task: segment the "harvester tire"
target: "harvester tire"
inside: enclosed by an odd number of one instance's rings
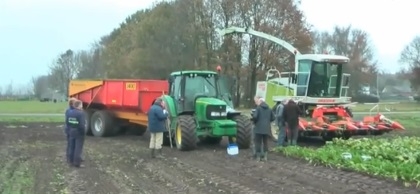
[[[236,142],[239,148],[242,149],[246,149],[250,148],[251,143],[252,131],[252,124],[249,118],[244,115],[238,115],[234,117],[233,118],[233,122],[234,120],[237,124],[237,129]]]
[[[91,119],[94,112],[93,110],[84,110],[85,118],[85,125],[86,123],[85,130],[85,134],[88,136],[92,136],[93,134],[91,128],[92,130],[91,125]]]
[[[177,127],[175,130],[175,140],[177,148],[178,149],[182,151],[188,151],[196,149],[197,145],[197,141],[196,130],[197,126],[194,117],[190,115],[180,115],[177,119]]]
[[[92,114],[90,125],[91,123],[91,130],[94,136],[97,137],[106,137],[110,136],[115,135],[117,131],[115,129],[114,122],[114,118],[112,114],[106,111],[97,111]]]

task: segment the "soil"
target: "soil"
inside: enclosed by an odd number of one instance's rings
[[[214,146],[202,145],[196,151],[182,152],[164,146],[164,159],[151,159],[148,147],[148,134],[140,137],[127,135],[108,138],[87,137],[83,155],[85,167],[80,169],[69,167],[65,161],[65,147],[66,143],[63,131],[63,126],[58,124],[39,124],[10,125],[0,124],[0,193],[53,193],[102,194],[157,193],[161,194],[172,193],[189,193],[193,194],[202,193],[244,193],[248,194],[289,193],[361,194],[378,193],[387,194],[420,193],[418,189],[405,187],[400,183],[350,172],[343,171],[319,166],[315,166],[274,153],[270,153],[268,162],[258,162],[251,160],[250,150],[241,150],[239,155],[234,157],[227,156],[224,144]]]

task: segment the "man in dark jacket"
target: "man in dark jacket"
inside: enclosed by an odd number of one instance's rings
[[[69,135],[70,147],[69,152],[70,150],[70,160],[71,164],[75,167],[83,167],[81,164],[81,155],[84,143],[85,135],[85,119],[83,111],[83,106],[81,101],[75,101],[74,104],[74,109],[70,111],[69,110],[68,117]]]
[[[255,111],[252,115],[252,119],[254,123],[254,158],[260,161],[262,157],[265,161],[267,160],[268,150],[268,141],[271,131],[271,122],[275,120],[275,118],[273,112],[270,108],[267,103],[265,103],[263,98],[257,96],[254,98],[255,104],[256,102],[257,107]],[[263,143],[263,150],[261,150],[261,146]]]
[[[291,145],[296,145],[297,143],[298,133],[299,117],[302,113],[300,109],[296,103],[291,99],[290,99],[284,108],[283,117],[284,120],[287,124],[288,130],[289,130],[287,134],[288,144]]]
[[[285,122],[283,118],[284,106],[286,105],[287,101],[288,100],[282,100],[277,106],[275,110],[276,124],[277,125],[279,130],[277,142],[277,146],[284,146],[285,142],[286,136]]]
[[[160,158],[164,157],[162,155],[163,133],[166,131],[165,122],[168,117],[168,113],[165,108],[165,104],[161,98],[157,98],[155,102],[150,109],[148,113],[148,128],[150,132],[151,136],[149,148],[151,149],[151,157],[154,158],[156,157]],[[155,155],[155,150],[159,152],[158,156]]]
[[[70,149],[70,144],[69,137],[70,139],[69,132],[68,116],[70,112],[70,111],[74,109],[73,104],[76,100],[75,98],[70,98],[69,101],[69,106],[67,110],[65,112],[65,123],[64,130],[66,137],[67,141],[66,150],[66,155],[67,163],[71,164],[70,163],[70,152],[69,147]]]

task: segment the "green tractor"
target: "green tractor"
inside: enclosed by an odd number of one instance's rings
[[[230,93],[227,88],[227,79],[215,72],[211,71],[180,71],[171,73],[169,80],[169,94],[162,97],[166,104],[169,114],[169,131],[164,134],[164,144],[168,145],[173,142],[179,150],[186,151],[194,150],[199,142],[214,144],[219,144],[223,137],[226,135],[231,143],[236,143],[240,149],[246,149],[250,147],[252,130],[252,124],[249,118],[239,112],[234,110]]]

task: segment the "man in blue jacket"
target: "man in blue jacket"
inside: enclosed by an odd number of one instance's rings
[[[70,152],[69,156],[71,164],[72,165],[76,167],[83,167],[81,164],[81,155],[83,147],[85,135],[85,120],[83,110],[83,106],[81,101],[75,101],[74,104],[74,109],[70,111],[69,111],[68,115],[69,137],[69,142],[70,147],[69,152]]]
[[[148,128],[151,135],[150,143],[149,147],[151,150],[151,157],[153,158],[157,157],[159,158],[163,158],[162,154],[163,134],[166,131],[165,122],[168,116],[168,112],[166,111],[164,102],[161,98],[157,98],[154,103],[149,110],[148,115]],[[158,156],[155,155],[155,151],[158,151]]]
[[[70,156],[69,147],[70,149],[69,142],[70,144],[69,137],[69,133],[68,116],[69,112],[74,109],[73,104],[76,100],[75,98],[70,98],[69,101],[69,106],[67,110],[65,112],[65,125],[64,130],[66,137],[67,141],[66,150],[66,158],[68,163],[70,163]]]

